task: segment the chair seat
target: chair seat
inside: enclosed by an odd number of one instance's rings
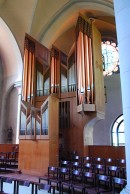
[[[60,185],[65,185],[72,186],[72,183],[68,181],[64,181],[60,183],[62,184]]]
[[[96,175],[96,179],[97,185],[96,184],[97,189],[96,187],[97,193],[98,194],[106,192],[111,192],[111,180],[110,176],[99,174]]]
[[[37,186],[35,194],[39,193],[38,192],[38,190],[48,191],[48,194],[49,192],[50,194],[52,189],[53,194],[55,194],[55,186],[53,186],[48,184],[38,183],[40,184],[36,185]]]
[[[39,183],[42,181],[40,180],[47,181],[50,179],[46,176],[41,176],[43,177],[39,177]]]
[[[112,180],[112,187],[113,193],[112,191],[113,194],[118,192],[119,194],[121,190],[126,186],[127,180],[121,178],[115,177],[113,177]]]

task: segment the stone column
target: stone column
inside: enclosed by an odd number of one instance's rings
[[[130,0],[114,0],[115,17],[116,23],[117,34],[119,53],[120,66],[121,86],[122,96],[123,112],[124,118],[125,136],[125,142],[126,162],[127,179],[127,183],[126,187],[121,191],[121,194],[130,194]]]
[[[16,144],[20,143],[19,142],[19,134],[20,120],[20,112],[21,98],[21,81],[17,82],[15,82],[14,87],[16,87],[18,91],[18,105],[17,118],[17,124],[16,137]]]

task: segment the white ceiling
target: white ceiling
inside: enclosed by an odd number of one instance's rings
[[[111,0],[51,0],[19,0],[21,1],[15,0],[0,0],[0,16],[10,30],[16,41],[20,50],[21,56],[23,56],[24,42],[25,33],[29,34],[46,46],[50,48],[53,43],[64,52],[68,53],[74,41],[74,30],[79,12],[88,18],[93,17],[95,18],[95,24],[101,33],[102,37],[109,39],[116,40],[116,32],[114,16],[113,1]],[[8,42],[3,40],[2,43],[0,40],[0,48],[4,47],[3,51],[4,50],[8,49],[9,45],[7,46]],[[5,59],[6,66],[11,63],[15,63],[14,59],[7,59],[11,61],[10,62]],[[0,29],[0,37],[4,37],[1,34],[3,29]],[[9,49],[11,57],[12,55],[11,49]]]

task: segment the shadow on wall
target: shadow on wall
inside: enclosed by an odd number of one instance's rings
[[[5,116],[4,127],[4,143],[16,143],[16,135],[17,123],[17,119],[18,103],[18,92],[16,88],[12,88],[9,92],[8,91],[7,98],[5,98],[6,102],[5,103],[5,114],[4,118]]]
[[[1,125],[1,116],[2,112],[1,114],[2,106],[2,95],[3,83],[2,85],[3,81],[2,83],[3,77],[3,69],[1,55],[0,58],[0,127]],[[0,136],[2,136],[2,133],[1,135],[2,131],[1,129],[0,132]]]
[[[94,145],[110,145],[110,138],[109,137],[111,136],[108,137],[106,133],[105,120],[106,119],[100,119],[102,120],[98,120],[95,125],[94,127],[93,136],[94,141]]]
[[[84,130],[84,146],[89,145],[103,145],[107,144],[105,142],[104,134],[105,136],[105,130],[103,126],[104,126],[104,119],[96,117],[97,118],[95,118],[91,120],[85,125]],[[99,127],[98,124],[99,125],[101,125],[100,129]]]

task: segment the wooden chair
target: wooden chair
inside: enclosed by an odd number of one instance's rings
[[[126,167],[126,160],[124,159],[117,159],[116,161],[116,165],[120,167]]]
[[[82,158],[82,166],[83,166],[87,163],[92,163],[92,157],[86,156]]]
[[[127,179],[127,176],[126,167],[121,167],[120,178]]]
[[[93,158],[93,161],[92,161],[94,165],[99,164],[105,165],[104,164],[104,158],[97,157]]]
[[[99,164],[98,164],[94,166],[94,170],[95,174],[106,174],[106,170],[105,165]]]
[[[126,160],[124,159],[117,159],[116,162],[117,165],[120,169],[120,178],[122,178],[126,179],[127,178],[126,175]]]
[[[64,190],[67,189],[69,191],[69,193],[71,193],[71,188],[72,188],[72,170],[71,169],[69,169],[69,177],[66,179],[66,178],[62,179],[62,181],[61,181],[61,188],[60,188],[61,189],[60,191],[61,191],[61,193],[63,194]],[[68,173],[67,174],[68,174]],[[65,175],[66,176],[66,175]],[[68,175],[67,176],[68,176]]]
[[[117,166],[108,166],[107,168],[107,172],[109,176],[114,177],[119,177],[120,175],[120,168]]]
[[[62,160],[60,162],[60,167],[64,167],[69,168],[70,166],[70,161]]]
[[[85,188],[94,188],[96,185],[96,181],[95,183],[96,179],[95,173],[89,172],[84,172],[83,175],[83,179]]]
[[[63,167],[55,168],[57,167],[53,168],[52,167],[48,169],[48,183],[49,185],[56,184],[57,186],[57,191],[58,189],[60,194],[61,192],[61,183],[64,182],[69,181],[70,179],[70,169],[68,168]]]
[[[78,156],[79,155],[74,155],[72,158],[72,159],[71,163],[75,163],[78,162],[81,167],[82,165],[82,157]]]
[[[74,156],[78,155],[78,152],[75,150],[74,150],[70,152],[71,158]]]
[[[9,152],[7,156],[6,163],[7,163],[7,167],[14,168],[15,166],[15,168],[19,165],[17,164],[18,162],[16,156],[16,152]]]
[[[118,178],[117,177],[113,177],[112,180],[112,194],[119,193],[120,193],[121,190],[126,186],[126,182],[128,182],[124,179]]]
[[[6,183],[13,184],[14,181],[13,190],[13,194],[15,194],[16,190],[16,180],[12,178],[8,177],[0,177],[1,181],[1,185],[0,192],[4,194],[6,193],[3,191],[3,183],[5,182]],[[11,194],[11,193],[12,192],[8,193]]]
[[[94,165],[91,163],[86,163],[83,167],[83,171],[93,172],[94,170]]]
[[[59,177],[58,171],[58,167],[49,166],[48,169],[48,178],[47,176],[48,184],[52,185],[50,184],[55,183],[57,184],[57,189],[59,189],[59,179],[58,175]]]
[[[104,161],[105,166],[111,166],[116,165],[116,163],[115,159],[111,158],[105,158]]]
[[[70,169],[68,168],[61,167],[63,168],[59,168],[58,171],[58,182],[59,188],[59,192],[60,194],[62,190],[61,186],[62,188],[62,182],[69,182],[71,179],[70,173]]]
[[[27,187],[31,186],[29,185],[32,184],[31,193],[32,194],[34,194],[34,183],[27,180],[17,180],[16,193],[17,194],[19,194],[19,186],[23,186]]]
[[[97,194],[103,193],[108,192],[106,193],[111,193],[111,177],[106,175],[97,174],[96,177],[96,186]]]
[[[38,190],[48,191],[46,192],[50,193],[51,193],[51,189],[52,191],[52,193],[55,194],[55,186],[54,186],[47,184],[39,183],[41,184],[36,185],[36,187],[35,194],[39,193],[38,192]]]
[[[72,193],[76,192],[74,191],[76,190],[80,191],[79,190],[83,193],[84,193],[85,187],[84,188],[83,176],[83,172],[79,170],[72,170],[70,173],[70,178],[67,180],[65,180],[61,182],[61,193],[63,194],[63,192],[67,190],[67,192]]]
[[[81,163],[76,161],[77,162],[72,162],[71,165],[71,169],[73,170],[75,170],[78,169],[76,170],[80,169],[81,171],[82,168]]]
[[[57,189],[60,189],[58,188],[59,186],[58,187],[59,182],[58,175],[59,177],[58,172],[58,167],[50,166],[48,168],[48,172],[47,176],[40,176],[39,178],[39,182],[40,184],[42,180],[43,181],[47,182],[48,186],[49,185],[52,183],[56,183],[57,185]]]
[[[78,170],[73,170],[72,173],[72,180],[71,189],[73,194],[78,191],[78,193],[81,192],[82,194],[86,194],[84,193],[88,194],[87,189],[87,188],[84,183],[84,175],[82,171]]]
[[[5,153],[3,154],[5,155],[0,155],[0,170],[3,171],[4,170],[5,171],[7,167],[7,157]]]

